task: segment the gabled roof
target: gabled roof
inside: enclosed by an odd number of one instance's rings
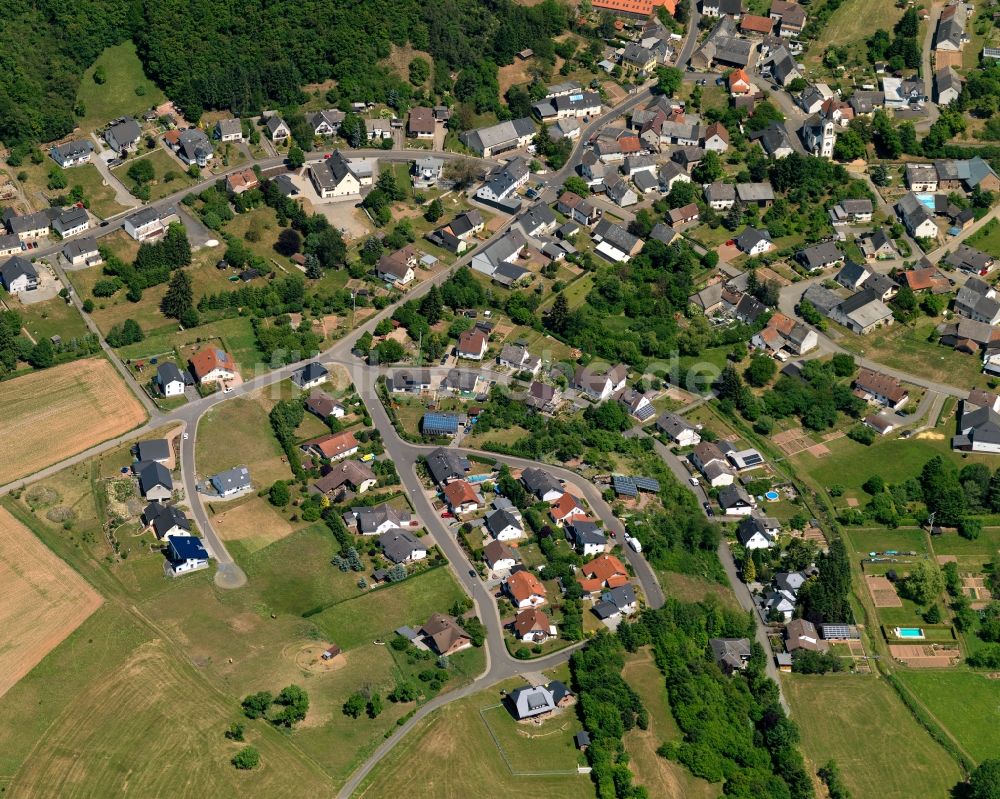
[[[549,632],[550,627],[550,623],[546,614],[538,608],[529,608],[519,612],[515,618],[513,625],[514,632],[521,638],[532,632],[539,631]]]
[[[216,347],[210,346],[196,352],[191,358],[191,366],[196,378],[200,379],[217,368],[235,373],[237,369],[232,357],[226,352]]]
[[[545,597],[547,592],[540,580],[531,571],[524,570],[513,573],[505,582],[507,592],[518,602],[524,601],[534,596]]]
[[[203,545],[200,538],[185,535],[183,536],[168,536],[169,547],[171,554],[171,560],[175,562],[191,560],[207,560],[209,556],[207,551]]]
[[[327,377],[329,373],[327,369],[319,363],[315,362],[310,362],[292,372],[291,381],[300,387],[312,381]]]
[[[386,557],[394,563],[401,563],[409,559],[418,551],[426,551],[426,547],[413,535],[407,531],[395,528],[380,535],[378,541]]]
[[[151,489],[159,486],[169,490],[173,490],[173,482],[169,471],[161,464],[154,461],[139,464],[140,467],[137,473],[140,490],[143,495],[147,494]]]
[[[512,560],[517,563],[520,559],[516,550],[501,541],[495,540],[491,540],[484,546],[483,551],[484,559],[491,568],[494,568],[496,564],[502,560]]]

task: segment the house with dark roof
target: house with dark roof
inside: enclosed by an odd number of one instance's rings
[[[365,462],[350,460],[326,467],[324,475],[313,483],[310,490],[328,497],[340,499],[349,491],[358,494],[364,493],[377,485],[378,479],[374,472]]]
[[[761,230],[748,226],[735,239],[736,246],[743,252],[751,256],[755,256],[763,254],[771,250],[774,246],[770,234],[766,229]]]
[[[192,527],[191,523],[182,510],[174,505],[169,505],[158,502],[150,502],[143,511],[142,516],[143,523],[152,530],[159,540],[163,540],[170,536],[179,536],[190,535]]]
[[[21,256],[15,256],[0,265],[0,285],[11,294],[16,294],[37,289],[39,282],[39,276],[33,264]]]
[[[738,541],[748,550],[770,548],[776,541],[780,526],[776,520],[761,516],[752,515],[744,518],[739,524],[736,531]]]
[[[828,268],[843,262],[845,258],[835,241],[827,241],[806,248],[796,253],[796,257],[807,269],[812,270]]]
[[[310,179],[320,199],[330,199],[357,196],[361,194],[361,180],[348,161],[339,150],[335,150],[330,157],[309,166],[308,171]]]
[[[995,260],[993,256],[964,244],[959,244],[954,251],[949,252],[944,259],[944,263],[956,269],[978,275],[986,275],[995,267]]]
[[[563,484],[544,469],[529,466],[522,471],[520,479],[526,490],[532,494],[539,500],[545,502],[553,502],[559,499],[565,492]]]
[[[378,537],[378,543],[385,557],[395,564],[404,564],[424,559],[428,556],[426,546],[415,536],[411,533],[394,527]]]
[[[875,291],[866,287],[861,291],[842,301],[831,310],[830,316],[833,320],[849,329],[856,334],[865,335],[879,328],[892,325],[895,320],[891,310],[884,303]]]
[[[780,159],[791,155],[794,150],[791,138],[782,122],[774,122],[762,130],[751,133],[749,138],[759,143],[766,154],[776,159]]]
[[[558,709],[573,703],[575,698],[566,686],[557,680],[545,685],[533,686],[529,685],[515,689],[507,695],[506,700],[513,717],[520,720],[550,716]]]
[[[168,469],[161,463],[153,461],[137,463],[136,473],[138,478],[139,490],[142,496],[150,502],[165,502],[172,498],[173,486],[172,478]]]
[[[176,364],[168,361],[160,363],[157,367],[157,371],[155,381],[157,386],[164,397],[182,396],[185,390],[186,382],[182,373]]]
[[[168,545],[167,552],[169,573],[173,576],[208,568],[209,555],[202,543],[200,538],[188,535],[173,535],[167,537]]]
[[[212,476],[209,481],[211,485],[221,497],[231,497],[252,490],[252,482],[249,470],[244,466],[238,466]]]
[[[565,525],[566,538],[571,541],[579,553],[585,557],[592,557],[604,553],[607,545],[607,537],[601,529],[595,522],[584,519],[575,519],[569,523]]]
[[[492,540],[483,547],[483,558],[492,573],[508,573],[520,562],[520,557],[515,549],[500,541]]]
[[[656,421],[656,429],[665,435],[671,442],[680,447],[688,447],[697,445],[701,440],[700,434],[697,428],[678,415],[670,412],[664,412]]]
[[[419,634],[424,637],[426,643],[437,655],[448,656],[472,646],[471,636],[460,626],[454,617],[439,613],[434,613],[420,629]]]
[[[752,654],[750,642],[747,638],[712,638],[709,643],[713,658],[717,665],[726,673],[730,674],[736,671],[745,670]]]
[[[306,364],[294,370],[290,378],[293,384],[302,389],[312,388],[321,384],[328,378],[329,374],[328,370],[320,363],[314,361]]]
[[[749,516],[756,505],[748,493],[741,485],[732,484],[721,487],[718,494],[718,502],[726,515],[734,515]]]
[[[1000,453],[1000,398],[989,392],[982,391],[971,393],[968,399],[962,401],[958,420],[958,434],[952,437],[951,445],[954,450],[969,452]]]

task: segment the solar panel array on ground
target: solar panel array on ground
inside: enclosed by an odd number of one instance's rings
[[[618,496],[637,497],[640,491],[658,493],[660,489],[658,481],[652,478],[641,476],[612,475],[612,485],[615,492]]]

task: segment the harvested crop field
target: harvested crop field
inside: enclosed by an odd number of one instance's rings
[[[866,575],[866,583],[874,604],[876,608],[897,607],[902,607],[902,601],[899,597],[894,586],[888,579],[883,576],[871,575]]]
[[[0,484],[25,476],[130,430],[144,421],[146,417],[144,409],[107,360],[97,358],[80,360],[32,373],[0,384],[0,448],[5,453],[0,462]]]
[[[97,609],[104,600],[84,580],[41,542],[35,535],[4,508],[0,508],[0,632],[0,697],[4,694]]]

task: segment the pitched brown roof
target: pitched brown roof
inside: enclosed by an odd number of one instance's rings
[[[549,620],[546,614],[542,611],[536,608],[531,608],[520,611],[515,618],[513,628],[518,637],[522,638],[527,634],[531,632],[538,631],[548,632],[550,628]]]
[[[325,494],[335,491],[346,483],[356,488],[365,482],[378,479],[372,469],[362,462],[352,460],[334,466],[322,477],[313,484],[316,489]]]
[[[359,444],[352,431],[346,431],[337,434],[333,434],[315,439],[307,443],[320,451],[322,455],[328,458],[334,458],[352,449],[357,448]]]
[[[422,627],[420,632],[431,640],[435,650],[440,654],[446,654],[455,648],[471,642],[469,634],[460,626],[454,618],[435,612]]]
[[[444,487],[443,492],[448,502],[453,508],[469,502],[479,503],[479,498],[470,484],[464,480],[458,480],[450,483]]]
[[[547,592],[544,586],[533,573],[526,571],[519,571],[509,577],[506,582],[507,590],[513,598],[519,602],[526,600],[533,596],[538,596],[545,597]]]
[[[872,394],[876,394],[885,397],[895,404],[900,402],[908,396],[908,392],[897,379],[883,373],[862,367],[855,381],[855,386]]]
[[[237,369],[232,357],[226,352],[215,347],[206,347],[193,355],[190,360],[196,378],[200,379],[217,368],[225,369],[235,373]]]

